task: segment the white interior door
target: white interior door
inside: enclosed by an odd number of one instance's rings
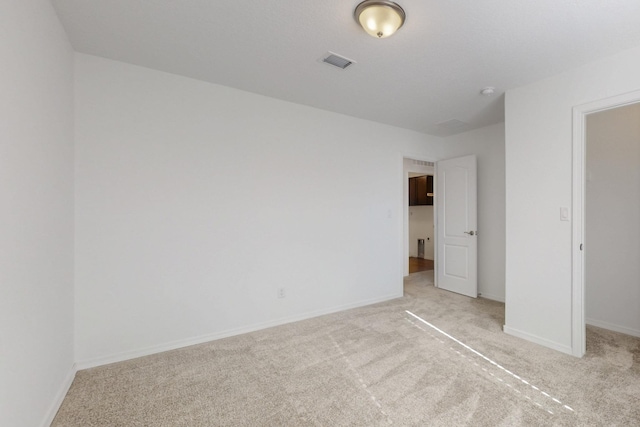
[[[461,157],[437,162],[436,175],[436,190],[435,194],[437,214],[437,287],[472,297],[477,298],[477,204],[476,159],[475,155]]]

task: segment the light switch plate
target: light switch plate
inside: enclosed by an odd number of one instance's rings
[[[560,210],[560,220],[563,221],[569,221],[569,211],[568,207],[561,207]]]

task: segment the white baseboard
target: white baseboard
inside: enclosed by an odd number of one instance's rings
[[[571,346],[567,346],[532,334],[508,327],[507,325],[503,325],[503,331],[508,334],[543,346],[568,354],[573,356],[573,351]]]
[[[81,370],[123,361],[190,346],[251,332],[303,320],[350,309],[361,307],[403,297],[403,292],[343,305],[309,312],[292,316],[223,331],[175,341],[140,349],[82,361],[77,361],[75,366],[77,370]]]
[[[605,329],[617,332],[636,337],[640,337],[640,330],[618,325],[603,321],[592,319],[586,318],[586,324]]]
[[[46,414],[42,424],[43,427],[49,427],[53,421],[58,411],[72,384],[75,377],[77,371],[76,364],[73,364],[56,395],[54,400],[51,404]]]
[[[483,293],[479,293],[479,297],[480,295],[483,299],[484,298],[500,302],[504,303],[506,301],[505,300],[504,296],[500,296],[486,293],[482,292]]]

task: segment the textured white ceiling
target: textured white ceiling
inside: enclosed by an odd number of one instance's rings
[[[52,0],[75,50],[228,86],[268,96],[435,135],[443,136],[500,122],[504,119],[504,91],[557,73],[640,44],[640,0],[439,0],[397,0],[407,13],[407,22],[394,36],[379,40],[367,35],[354,20],[353,13],[359,0]],[[346,70],[335,69],[318,61],[329,50],[358,62]],[[445,129],[437,124],[452,119],[460,120],[469,126]],[[496,95],[488,98],[478,94],[484,86],[496,86]]]

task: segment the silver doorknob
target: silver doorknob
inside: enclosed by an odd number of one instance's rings
[[[475,233],[474,231],[466,231],[463,233],[468,234],[472,236],[476,234]]]

